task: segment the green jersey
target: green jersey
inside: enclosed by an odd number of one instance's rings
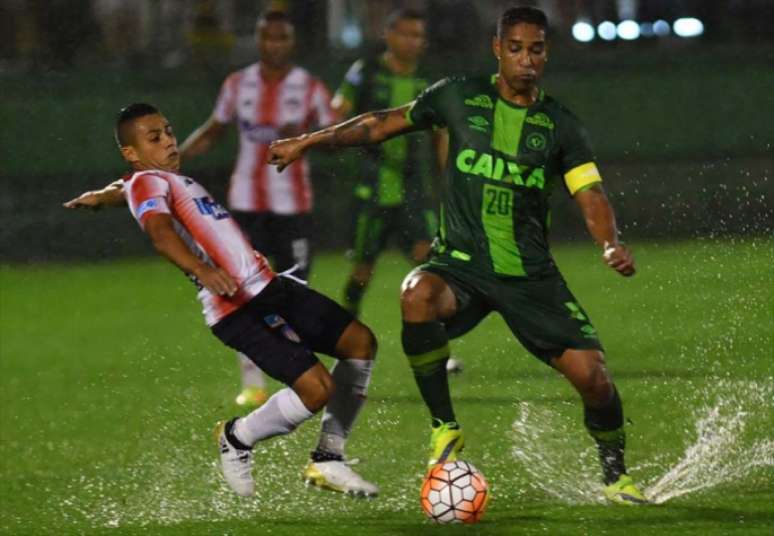
[[[587,137],[577,118],[557,102],[540,91],[537,101],[529,107],[519,107],[500,98],[492,77],[461,77],[441,80],[422,93],[408,112],[408,120],[418,126],[447,128],[449,133],[449,154],[444,176],[445,183],[436,251],[440,256],[438,262],[487,270],[503,277],[539,277],[556,271],[547,240],[550,215],[549,198],[558,178],[564,177],[564,184],[571,195],[600,180]]]
[[[357,197],[383,206],[396,206],[413,197],[423,196],[427,187],[424,171],[431,159],[425,134],[416,133],[411,135],[398,137],[379,145],[364,148],[368,155],[360,161],[360,182],[355,190]],[[374,110],[402,106],[414,100],[429,84],[429,78],[420,70],[410,75],[401,75],[392,73],[381,56],[373,59],[359,60],[351,66],[336,94],[349,102],[355,115]]]

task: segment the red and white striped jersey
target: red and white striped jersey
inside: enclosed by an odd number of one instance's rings
[[[267,211],[286,215],[310,212],[312,205],[312,190],[307,159],[299,159],[280,173],[275,166],[268,165],[269,144],[279,138],[279,129],[287,125],[299,125],[302,131],[308,131],[313,125],[323,127],[332,124],[334,117],[330,105],[330,95],[324,84],[301,67],[293,67],[283,79],[268,83],[262,76],[258,62],[230,75],[223,84],[213,112],[214,119],[223,124],[237,120],[240,140],[239,154],[231,179],[228,197],[229,209],[244,211]]]
[[[192,274],[187,274],[199,288],[198,298],[202,303],[206,323],[211,326],[252,299],[270,282],[275,275],[264,257],[252,248],[242,231],[223,207],[215,201],[203,187],[190,178],[170,172],[152,170],[137,172],[125,179],[124,190],[131,212],[142,228],[149,215],[162,213],[171,215],[177,232],[193,253],[204,262],[223,269],[235,280],[239,288],[233,297],[215,295],[201,285]]]

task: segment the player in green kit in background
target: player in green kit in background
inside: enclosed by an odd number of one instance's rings
[[[578,391],[583,403],[585,425],[597,444],[604,477],[606,498],[616,503],[631,505],[648,502],[626,472],[624,460],[625,435],[621,398],[607,370],[602,346],[588,316],[568,289],[551,256],[547,240],[550,194],[558,182],[577,201],[591,235],[602,248],[603,261],[624,277],[635,274],[632,252],[619,240],[613,209],[607,200],[589,143],[579,120],[538,86],[547,59],[546,18],[542,11],[527,6],[508,9],[500,16],[492,49],[498,61],[498,73],[491,77],[465,77],[445,79],[431,86],[410,105],[369,113],[314,133],[272,144],[272,161],[283,168],[313,145],[345,146],[380,142],[413,130],[441,127],[449,130],[449,162],[444,171],[445,187],[437,242],[432,259],[409,274],[402,285],[403,348],[432,419],[430,463],[455,459],[465,442],[452,407],[445,364],[449,354],[448,340],[472,330],[491,310],[500,313],[516,337],[528,351],[563,374]]]
[[[426,261],[431,250],[431,240],[437,229],[437,217],[431,205],[430,184],[425,175],[430,166],[426,160],[432,160],[424,133],[393,138],[381,145],[365,147],[365,158],[359,159],[358,181],[354,191],[354,228],[352,244],[353,267],[344,289],[344,306],[355,315],[359,315],[363,296],[373,276],[376,262],[391,236],[396,236],[401,247],[413,263]],[[387,49],[379,56],[357,60],[347,72],[331,103],[334,111],[342,118],[376,109],[398,107],[413,101],[429,85],[430,79],[419,63],[426,43],[425,17],[421,12],[410,9],[401,9],[391,13],[386,22],[384,39]],[[444,166],[446,155],[446,131],[436,131],[432,137],[439,168]],[[448,371],[459,372],[462,368],[461,361],[450,357],[447,366]]]

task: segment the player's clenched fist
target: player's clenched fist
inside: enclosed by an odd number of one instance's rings
[[[604,262],[623,276],[631,276],[635,274],[636,270],[633,256],[630,249],[624,243],[618,243],[614,245],[605,244],[603,255]]]
[[[273,142],[269,148],[270,152],[269,163],[276,166],[280,172],[291,163],[301,157],[306,147],[304,143],[305,135],[300,137],[284,139]]]

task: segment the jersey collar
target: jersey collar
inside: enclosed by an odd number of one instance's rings
[[[502,98],[497,90],[496,85],[498,74],[496,73],[491,75],[490,80],[491,88],[494,94],[497,98],[501,100],[505,103],[513,107],[520,108],[526,108],[530,107],[520,106],[509,102]],[[542,88],[538,87],[538,95],[536,101],[531,106],[532,106],[543,101],[545,97],[545,93]]]

